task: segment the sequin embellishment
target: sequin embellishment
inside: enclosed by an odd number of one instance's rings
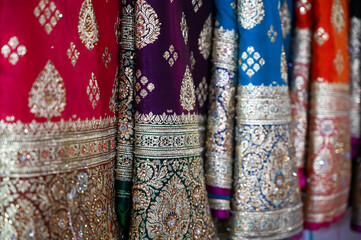
[[[29,94],[29,104],[28,104],[31,113],[35,114],[36,117],[44,117],[49,120],[55,116],[60,116],[64,110],[66,103],[66,93],[64,84],[63,79],[51,61],[49,60],[42,71],[40,73],[33,85]]]
[[[34,14],[36,18],[38,18],[40,25],[43,26],[47,34],[50,34],[62,16],[60,12],[57,8],[56,4],[52,0],[49,4],[49,0],[41,0],[38,5],[34,9]]]
[[[88,97],[89,95],[89,100],[92,105],[93,109],[95,108],[100,98],[100,90],[98,85],[97,80],[94,73],[91,74],[91,80],[90,78],[89,83],[86,90]]]
[[[241,69],[251,78],[255,73],[259,71],[259,70],[265,63],[265,61],[257,51],[256,53],[254,47],[251,46],[247,48],[247,51],[243,52],[241,56],[241,59],[239,59],[239,64],[241,65]]]
[[[95,14],[91,0],[85,0],[83,3],[79,14],[78,31],[79,36],[82,41],[82,42],[88,50],[92,50],[97,43],[99,39],[98,38],[98,27],[96,18]]]

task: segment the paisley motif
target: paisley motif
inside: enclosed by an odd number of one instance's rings
[[[194,109],[196,99],[195,92],[195,88],[192,75],[188,66],[186,66],[186,70],[184,74],[183,80],[181,86],[180,94],[180,98],[181,106],[182,106],[184,110],[190,111]]]
[[[78,31],[79,36],[82,42],[88,50],[92,50],[98,41],[98,33],[98,27],[96,18],[95,14],[91,0],[85,0],[83,3],[79,14]]]
[[[136,38],[136,46],[139,50],[146,46],[153,43],[157,40],[160,33],[161,27],[160,29],[161,24],[159,21],[158,16],[154,9],[144,0],[137,0],[135,8],[136,28],[135,34]]]
[[[48,120],[55,116],[60,116],[64,110],[66,103],[66,93],[63,80],[59,73],[51,61],[49,60],[44,68],[40,73],[33,85],[29,94],[29,101],[28,105],[30,109],[30,112],[34,113],[36,117],[44,117],[48,119]]]
[[[248,30],[253,28],[254,27],[262,21],[265,14],[264,6],[262,0],[241,0],[239,1],[238,2],[238,20],[242,27]]]

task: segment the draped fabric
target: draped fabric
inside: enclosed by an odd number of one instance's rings
[[[100,238],[115,239],[117,230],[114,207],[114,176],[116,123],[114,110],[116,103],[116,85],[113,86],[118,62],[118,53],[117,38],[113,27],[117,21],[119,5],[117,1],[90,0],[36,1],[14,1],[0,1],[0,49],[0,239],[67,239]]]
[[[306,183],[306,178],[304,173],[304,169],[306,152],[306,141],[308,128],[307,127],[308,118],[309,94],[310,77],[311,45],[313,24],[312,13],[312,5],[311,0],[305,0],[295,2],[295,24],[292,57],[293,65],[291,80],[292,122],[292,134],[294,145],[295,160],[299,175],[301,187],[303,188]]]
[[[213,216],[217,218],[228,218],[230,211],[230,203],[232,183],[232,179],[234,140],[234,115],[237,72],[238,38],[236,9],[237,5],[235,0],[219,0],[215,2],[216,12],[212,54],[213,69],[210,90],[209,106],[207,124],[206,155],[206,175],[208,195]]]
[[[203,169],[203,150],[205,126],[205,118],[212,28],[212,1],[154,0],[136,0],[135,5],[135,24],[136,62],[134,70],[135,80],[135,133],[134,169],[132,193],[133,205],[132,210],[130,235],[131,239],[212,239],[214,235],[214,229],[208,204]]]
[[[352,149],[353,167],[352,196],[352,203],[353,209],[352,213],[351,226],[355,231],[361,232],[361,142],[360,138],[361,130],[361,124],[360,120],[361,110],[360,106],[361,94],[361,0],[352,0],[350,3],[350,26],[349,35],[350,57],[350,73],[351,95],[351,110],[350,114],[351,138]]]
[[[312,44],[312,69],[309,124],[308,153],[306,166],[307,182],[304,201],[305,207],[305,227],[313,230],[323,226],[327,226],[331,223],[342,217],[346,207],[349,193],[351,164],[350,159],[350,142],[349,111],[350,107],[349,98],[349,68],[347,42],[348,28],[348,0],[317,0],[312,2],[314,24]]]
[[[233,184],[231,238],[236,239],[279,239],[290,238],[302,232],[302,206],[297,176],[293,158],[290,151],[290,125],[291,119],[287,80],[287,64],[283,44],[282,28],[279,10],[279,1],[275,0],[265,1],[256,0],[248,1],[239,0],[237,12],[238,29],[239,33],[238,72],[237,100],[236,109],[234,180]]]

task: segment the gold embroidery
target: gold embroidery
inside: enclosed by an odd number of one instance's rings
[[[270,39],[272,43],[274,43],[278,35],[276,31],[274,31],[274,28],[272,24],[270,27],[270,30],[268,32],[268,34],[267,34]]]
[[[50,34],[62,16],[62,15],[55,4],[54,1],[44,0],[40,0],[38,5],[34,9],[34,14],[36,18],[38,18],[39,22],[44,28],[47,34]]]
[[[255,73],[259,71],[259,70],[265,63],[265,61],[257,51],[256,53],[253,46],[249,46],[247,49],[247,51],[243,52],[241,56],[241,59],[239,59],[239,64],[241,65],[241,69],[251,78]]]
[[[136,94],[137,94],[135,98],[136,102],[139,104],[141,100],[141,97],[144,98],[151,92],[155,89],[155,85],[153,83],[149,83],[148,79],[146,76],[142,76],[142,74],[140,70],[137,70],[136,73],[136,82],[135,86]]]
[[[72,42],[70,43],[70,47],[67,51],[67,55],[69,59],[70,59],[73,66],[75,66],[76,63],[78,59],[80,54],[76,48],[75,44]]]
[[[170,45],[169,50],[164,52],[163,57],[166,60],[168,60],[169,65],[172,67],[175,62],[178,58],[178,54],[175,50],[173,45]]]
[[[344,29],[346,24],[345,19],[345,14],[342,6],[340,2],[340,0],[334,0],[332,7],[331,14],[331,22],[335,29],[336,29],[337,33],[342,33],[340,32]]]
[[[326,42],[329,38],[329,34],[321,27],[319,27],[315,33],[314,36],[315,39],[320,46],[322,46],[324,42]]]
[[[208,89],[208,85],[205,77],[203,77],[201,82],[200,82],[198,87],[195,92],[200,107],[204,107],[203,106],[207,99]]]
[[[92,106],[94,110],[100,98],[100,90],[95,76],[93,72],[91,75],[91,80],[90,78],[89,83],[86,90],[88,97],[89,95],[89,100],[92,105]]]
[[[253,28],[263,20],[265,13],[263,2],[262,0],[239,0],[238,3],[238,22],[240,23],[243,28],[248,30]]]
[[[194,12],[198,12],[198,11],[202,5],[202,0],[192,0],[192,4],[194,9]]]
[[[98,38],[98,27],[96,18],[95,14],[91,0],[84,0],[80,10],[79,17],[78,28],[78,32],[80,39],[85,46],[88,50],[92,50],[97,43],[99,39]]]
[[[198,47],[200,52],[204,58],[204,59],[208,59],[208,58],[210,54],[211,46],[212,28],[212,15],[210,14],[206,20],[203,26],[203,28],[199,36],[198,41]]]
[[[157,13],[154,10],[145,0],[137,0],[135,8],[135,16],[136,28],[135,32],[136,40],[136,48],[140,49],[148,45],[153,43],[157,40],[160,33],[161,27],[160,29],[161,24],[159,21]]]
[[[13,65],[15,65],[19,60],[19,56],[23,56],[26,54],[27,50],[25,46],[24,45],[20,45],[19,47],[19,41],[17,37],[16,36],[12,36],[14,37],[11,37],[7,44],[4,45],[1,49],[1,54],[5,57],[3,58],[7,58],[9,57],[8,61]]]
[[[31,89],[29,93],[29,101],[28,105],[30,109],[30,112],[34,113],[36,117],[44,117],[49,120],[55,116],[60,116],[64,110],[66,103],[66,91],[63,80],[59,73],[51,61],[49,60],[33,84]]]
[[[187,44],[188,40],[188,32],[189,28],[186,21],[186,17],[184,13],[185,12],[182,12],[182,16],[180,24],[182,35],[184,39],[185,44]]]
[[[109,52],[107,47],[106,46],[105,51],[102,56],[102,59],[104,63],[106,68],[108,68],[109,64],[111,60],[112,53]]]
[[[333,61],[334,64],[337,71],[338,75],[341,75],[344,69],[344,61],[343,56],[341,50],[338,49],[336,57]]]
[[[281,9],[280,10],[281,24],[283,36],[285,39],[290,32],[291,28],[291,20],[290,11],[286,0],[283,5]]]
[[[183,79],[181,86],[180,95],[180,101],[181,105],[184,110],[190,111],[194,109],[196,99],[195,92],[195,88],[192,76],[188,66],[186,66],[186,69],[184,74]]]

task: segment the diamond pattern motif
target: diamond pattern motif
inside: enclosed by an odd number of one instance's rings
[[[102,59],[104,63],[106,68],[108,68],[109,64],[111,60],[112,53],[109,52],[107,47],[106,46],[105,51],[102,56]]]
[[[169,65],[172,67],[177,59],[178,59],[178,54],[175,50],[173,45],[172,44],[169,48],[169,50],[164,52],[163,57],[164,59],[168,60]]]
[[[341,75],[344,69],[344,65],[345,65],[341,50],[338,50],[336,57],[333,62],[335,66],[336,70],[339,75]]]
[[[207,99],[207,95],[208,87],[205,76],[204,78],[203,76],[202,80],[199,85],[195,92],[197,97],[198,102],[200,107],[203,107]]]
[[[276,38],[277,38],[278,35],[276,31],[274,31],[274,28],[272,24],[270,27],[270,30],[268,32],[268,36],[270,39],[272,43],[274,43]]]
[[[67,51],[67,55],[71,62],[74,67],[75,65],[76,64],[80,54],[77,50],[75,44],[72,42],[71,41],[69,49]]]
[[[16,36],[12,36],[14,37],[11,37],[7,44],[4,45],[1,49],[1,53],[6,59],[7,57],[10,64],[14,65],[19,61],[19,57],[25,55],[27,51],[26,47],[23,45],[19,45],[19,41],[17,37]]]
[[[334,27],[338,33],[342,33],[341,32],[344,28],[346,24],[344,14],[345,14],[342,6],[339,0],[334,0],[334,2],[332,6],[331,15],[331,21]]]
[[[155,85],[153,83],[149,83],[149,81],[146,76],[142,76],[142,74],[140,70],[137,70],[136,73],[136,83],[135,85],[136,95],[135,99],[138,104],[140,103],[142,98],[144,99],[147,95],[155,89]]]
[[[62,15],[55,4],[54,1],[44,0],[40,0],[38,5],[34,9],[34,13],[35,17],[37,17],[41,26],[44,26],[44,28],[47,34],[50,34],[62,16]]]
[[[259,70],[265,63],[265,61],[258,52],[255,51],[254,47],[251,46],[247,48],[247,51],[243,52],[241,56],[241,59],[239,59],[239,64],[241,65],[241,69],[251,78],[255,73],[259,71]]]
[[[316,32],[314,36],[315,39],[320,46],[329,39],[329,34],[321,27],[319,27]]]
[[[91,78],[89,81],[89,83],[86,91],[88,96],[89,96],[89,100],[92,105],[92,106],[94,110],[100,98],[100,90],[95,76],[93,72]]]

